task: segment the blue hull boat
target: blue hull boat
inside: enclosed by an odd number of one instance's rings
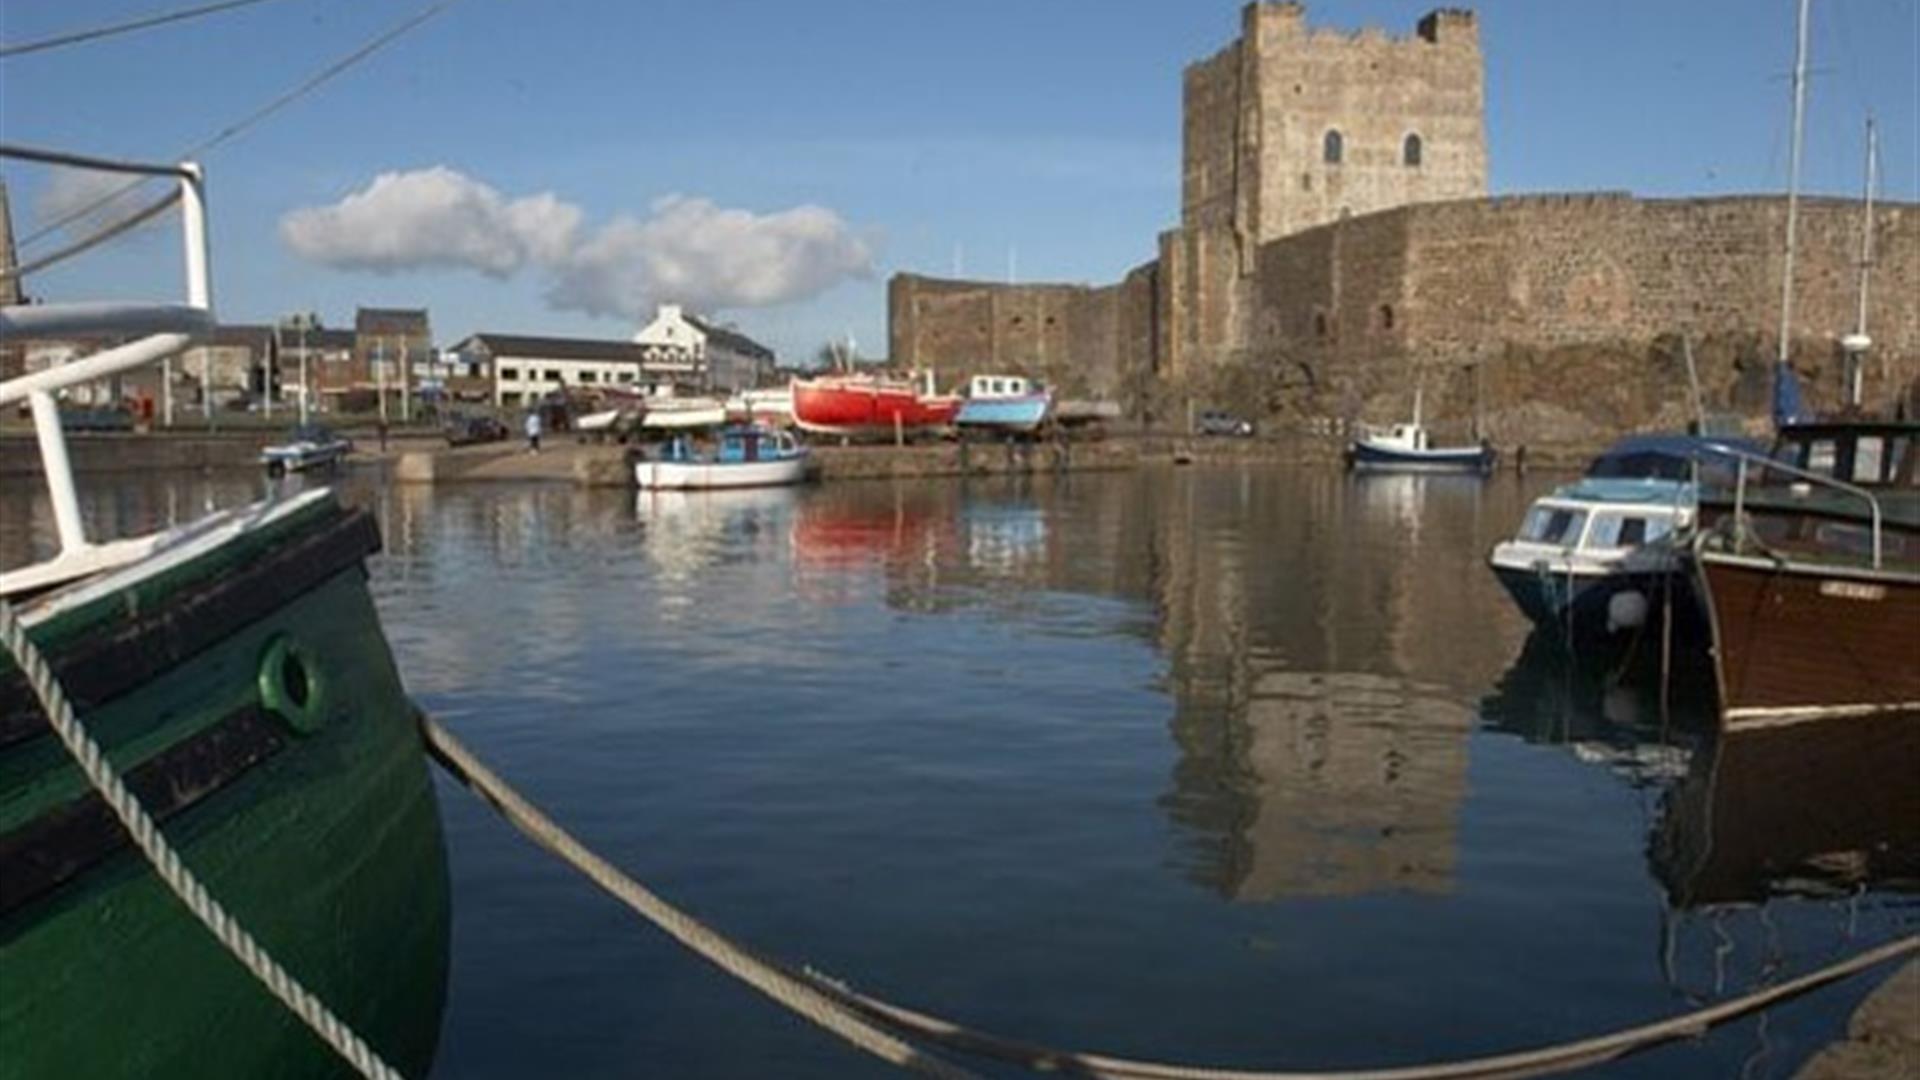
[[[1496,461],[1497,453],[1491,446],[1432,448],[1392,445],[1383,440],[1361,439],[1354,442],[1346,454],[1349,467],[1356,470],[1456,472],[1484,473],[1491,471]]]
[[[983,399],[970,399],[964,402],[954,422],[963,429],[988,429],[1016,432],[1031,432],[1040,426],[1047,418],[1052,401],[1049,394],[1042,393],[1010,397]]]

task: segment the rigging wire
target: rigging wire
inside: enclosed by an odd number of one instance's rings
[[[141,17],[116,24],[57,35],[52,37],[20,44],[0,44],[0,59],[92,41],[98,39],[266,2],[269,0],[222,0],[192,8]]]
[[[191,160],[237,137],[275,113],[297,101],[399,38],[440,14],[458,0],[436,0],[436,2],[323,68],[287,91],[180,153],[176,160]],[[130,181],[38,227],[17,242],[23,246],[31,244],[120,198],[147,181],[143,178]]]

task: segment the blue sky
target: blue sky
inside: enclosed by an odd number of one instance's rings
[[[674,2],[464,0],[345,76],[207,156],[215,237],[216,300],[225,321],[260,321],[307,308],[342,326],[357,305],[427,306],[443,343],[477,330],[626,337],[648,292],[687,291],[786,355],[807,356],[826,338],[852,332],[868,356],[885,352],[885,277],[900,270],[1030,281],[1110,282],[1152,256],[1155,234],[1178,220],[1180,70],[1236,35],[1239,3],[1183,2]],[[1611,189],[1655,196],[1782,191],[1786,176],[1794,0],[1621,0],[1605,4],[1489,0],[1477,5],[1486,60],[1491,185],[1495,193]],[[281,0],[94,44],[0,60],[0,131],[6,140],[123,157],[171,158],[425,4]],[[1860,190],[1863,116],[1871,108],[1883,128],[1883,194],[1913,201],[1920,193],[1920,8],[1913,0],[1817,0],[1804,189],[1853,196]],[[169,226],[29,281],[29,292],[46,297],[178,295],[177,232]],[[11,43],[178,6],[185,0],[9,1],[0,10],[0,39]],[[1312,24],[1406,32],[1433,2],[1310,3]],[[25,235],[73,185],[8,163],[16,230]],[[428,204],[438,216],[406,233],[383,228],[385,216]],[[385,173],[407,178],[352,210],[339,206]]]

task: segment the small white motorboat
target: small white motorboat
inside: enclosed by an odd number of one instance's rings
[[[790,432],[751,425],[735,425],[720,429],[716,445],[706,450],[696,449],[690,436],[677,436],[659,448],[656,453],[635,457],[635,481],[641,490],[704,490],[795,485],[806,479],[808,452]]]

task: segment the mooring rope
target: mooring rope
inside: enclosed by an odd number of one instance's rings
[[[500,778],[432,718],[421,713],[418,721],[430,752],[451,775],[480,796],[515,827],[694,952],[799,1015],[892,1064],[936,1076],[959,1078],[975,1075],[897,1038],[826,987],[802,974],[755,955],[665,901],[582,844]]]
[[[1532,1050],[1450,1062],[1358,1071],[1270,1071],[1181,1065],[1062,1050],[982,1032],[859,993],[843,983],[811,970],[797,970],[754,954],[665,902],[585,847],[489,769],[441,725],[422,712],[419,723],[428,746],[438,762],[532,840],[551,851],[697,953],[815,1022],[826,1016],[841,1021],[850,1012],[901,1035],[1040,1071],[1125,1080],[1484,1080],[1545,1075],[1603,1062],[1678,1038],[1687,1037],[1857,973],[1889,959],[1920,951],[1920,934],[1899,939],[1781,984],[1659,1022]],[[838,1025],[832,1029],[865,1047]]]
[[[212,896],[161,834],[155,822],[106,759],[99,745],[79,723],[64,692],[38,647],[30,640],[11,603],[0,598],[0,637],[30,684],[56,733],[95,789],[110,806],[159,877],[216,939],[265,987],[359,1073],[371,1080],[400,1080],[401,1076],[344,1022],[273,959],[255,939]]]

